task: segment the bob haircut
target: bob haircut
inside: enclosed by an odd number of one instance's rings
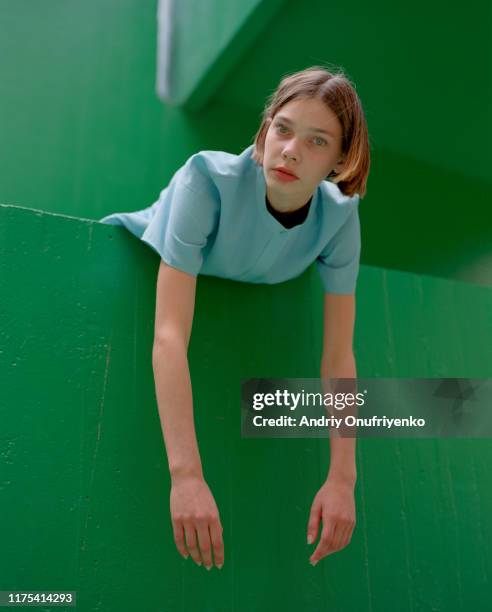
[[[262,165],[265,139],[267,130],[266,119],[273,119],[278,111],[286,104],[295,99],[319,99],[331,109],[339,119],[342,129],[342,154],[345,158],[345,165],[343,170],[337,174],[333,171],[325,179],[337,184],[341,192],[349,197],[358,193],[361,199],[365,196],[370,164],[370,151],[367,124],[361,102],[352,83],[342,71],[332,72],[321,66],[313,66],[303,70],[283,77],[278,87],[267,100],[263,113],[261,126],[255,136],[252,157],[258,165]]]

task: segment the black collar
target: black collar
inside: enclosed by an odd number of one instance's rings
[[[273,217],[275,217],[284,227],[289,228],[302,224],[307,217],[312,200],[312,196],[307,203],[295,211],[283,212],[278,211],[271,206],[267,196],[265,196],[267,209]]]

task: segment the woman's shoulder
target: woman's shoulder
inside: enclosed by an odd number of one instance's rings
[[[358,206],[360,198],[359,194],[355,194],[352,196],[348,196],[341,191],[337,184],[327,180],[323,180],[320,184],[320,188],[323,200],[329,205],[349,211]]]
[[[246,172],[255,166],[255,162],[251,156],[254,145],[250,145],[239,154],[235,154],[223,151],[213,150],[203,150],[194,154],[189,158],[184,166],[185,172],[191,174],[197,174],[207,178],[218,180],[242,177]]]

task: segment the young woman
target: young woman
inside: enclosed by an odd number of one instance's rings
[[[191,384],[187,356],[194,310],[196,277],[199,273],[254,283],[277,283],[296,277],[315,261],[324,287],[324,338],[321,378],[357,378],[352,346],[355,317],[355,293],[360,251],[359,199],[365,195],[370,159],[368,133],[362,105],[352,84],[342,72],[333,73],[318,65],[284,77],[265,106],[262,122],[253,143],[238,156],[220,151],[201,151],[188,159],[151,207],[131,213],[115,213],[100,220],[105,223],[123,225],[161,255],[157,284],[153,365],[158,406],[172,480],[170,507],[175,542],[179,553],[210,569],[213,562],[220,568],[224,560],[222,528],[217,505],[204,477],[194,428]],[[316,539],[321,518],[324,522],[320,540],[310,559],[312,564],[349,544],[355,524],[354,488],[356,479],[355,438],[330,438],[330,467],[327,479],[314,499],[307,527],[309,545]]]

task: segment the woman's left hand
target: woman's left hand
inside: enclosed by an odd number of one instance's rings
[[[354,486],[342,481],[332,480],[328,478],[316,495],[312,504],[308,525],[308,543],[312,543],[317,539],[319,523],[322,518],[323,526],[320,539],[316,548],[310,558],[310,562],[314,565],[325,556],[342,549],[349,544],[356,523],[355,514]]]

